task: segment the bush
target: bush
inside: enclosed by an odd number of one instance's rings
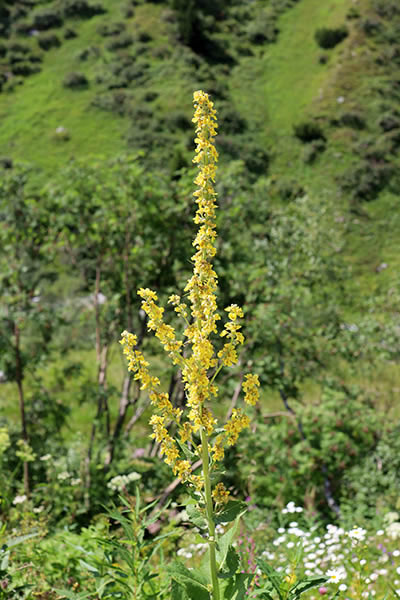
[[[382,28],[381,23],[378,19],[375,19],[371,17],[372,18],[366,18],[362,20],[361,24],[361,28],[367,36],[372,36],[379,32]]]
[[[33,25],[31,21],[18,21],[15,26],[14,29],[17,34],[24,35],[29,35],[30,31],[33,29]]]
[[[125,31],[126,27],[124,23],[120,22],[113,23],[104,23],[100,25],[97,29],[97,33],[102,36],[105,37],[118,35]]]
[[[250,42],[254,44],[272,43],[276,41],[279,30],[276,25],[276,18],[274,14],[268,11],[261,13],[256,21],[251,21],[247,28],[247,35]]]
[[[100,55],[100,51],[98,47],[94,46],[89,47],[82,50],[78,53],[77,58],[81,61],[85,61],[92,57],[97,59]]]
[[[138,35],[138,41],[145,44],[151,41],[152,39],[152,37],[148,32],[144,31],[140,31]]]
[[[321,512],[329,512],[325,495],[327,483],[335,502],[339,503],[347,475],[354,466],[362,463],[367,455],[375,449],[380,426],[373,403],[361,398],[357,389],[350,389],[335,382],[326,382],[319,404],[311,403],[298,407],[297,420],[288,415],[281,417],[271,417],[263,424],[257,424],[257,433],[246,433],[239,439],[239,454],[252,459],[237,461],[233,453],[229,455],[230,473],[235,479],[235,471],[239,469],[240,481],[233,481],[236,488],[245,490],[255,504],[268,507],[283,505],[290,501],[301,504],[305,497],[312,498]],[[304,436],[300,431],[300,422]]]
[[[322,153],[325,149],[325,142],[322,140],[317,140],[307,144],[304,148],[302,157],[305,164],[313,164],[321,152]]]
[[[378,122],[379,127],[385,132],[389,132],[395,129],[400,128],[400,114],[396,111],[394,112],[387,112],[381,116]]]
[[[11,169],[13,166],[13,162],[12,158],[6,157],[0,157],[0,167],[1,167],[5,169]]]
[[[8,62],[11,66],[12,65],[25,61],[25,59],[26,57],[20,54],[16,53],[17,54],[11,53],[8,56]]]
[[[273,190],[274,194],[280,198],[285,201],[292,201],[305,195],[305,189],[294,179],[289,178],[285,177],[280,177],[276,183]]]
[[[378,15],[384,18],[391,19],[397,15],[400,15],[400,8],[399,4],[397,0],[373,0],[373,6]]]
[[[298,124],[293,127],[295,137],[304,143],[311,142],[315,140],[321,140],[325,141],[326,138],[320,125],[314,121],[305,121]]]
[[[29,53],[30,51],[30,47],[29,45],[20,43],[20,42],[13,41],[8,44],[8,51],[25,55]]]
[[[35,73],[40,72],[41,69],[40,66],[27,62],[20,62],[18,63],[13,65],[12,68],[13,75],[28,76]]]
[[[33,53],[28,56],[28,60],[32,63],[41,63],[43,60],[43,55],[38,53]]]
[[[343,126],[349,127],[358,130],[364,129],[366,124],[364,119],[360,113],[354,111],[350,112],[343,113],[339,119],[339,124]]]
[[[39,30],[47,30],[52,28],[61,27],[63,23],[62,17],[57,10],[46,9],[48,10],[35,14],[33,20],[33,28]]]
[[[342,41],[347,37],[348,33],[346,26],[342,26],[334,29],[326,28],[321,28],[316,31],[314,36],[317,43],[321,48],[326,49],[330,49],[334,47]]]
[[[351,169],[346,173],[342,174],[338,182],[343,192],[349,194],[351,199],[362,201],[373,201],[389,182],[394,172],[393,166],[382,160],[378,161],[372,160],[362,162],[359,166]]]
[[[2,58],[6,56],[7,52],[7,48],[4,44],[0,42],[0,58]]]
[[[112,51],[129,47],[133,43],[133,39],[131,35],[127,33],[123,33],[118,36],[114,37],[106,46],[107,50]]]
[[[38,37],[38,44],[40,48],[46,51],[50,50],[52,48],[56,48],[61,46],[61,42],[57,35],[48,33],[49,34],[43,34]]]
[[[63,10],[65,16],[70,17],[90,18],[97,15],[102,14],[106,12],[102,5],[97,3],[93,5],[86,0],[63,0],[62,4]]]
[[[342,494],[342,503],[346,512],[355,514],[356,522],[360,519],[370,519],[375,517],[377,512],[394,509],[400,497],[400,424],[395,429],[384,434],[373,453],[367,454],[362,462],[354,467],[346,473]]]
[[[68,40],[69,39],[73,39],[77,37],[77,34],[75,30],[70,28],[66,28],[64,32],[64,39]]]
[[[82,89],[88,87],[89,82],[87,78],[83,73],[73,72],[66,75],[63,81],[63,86],[67,88],[74,89]]]

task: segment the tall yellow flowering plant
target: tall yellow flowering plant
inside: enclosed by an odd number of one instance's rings
[[[241,329],[242,308],[234,304],[226,308],[228,319],[220,333],[225,343],[218,352],[212,344],[211,336],[217,333],[217,321],[221,318],[218,312],[216,298],[218,279],[213,267],[213,259],[216,253],[216,193],[214,187],[218,157],[214,142],[217,131],[216,111],[207,93],[197,90],[194,94],[195,111],[193,121],[196,125],[196,154],[192,162],[198,163],[199,171],[195,181],[197,188],[194,193],[197,209],[194,221],[199,227],[193,245],[196,251],[192,258],[193,273],[185,288],[187,301],[182,301],[180,296],[174,294],[168,299],[175,311],[185,321],[184,342],[177,340],[174,329],[163,321],[164,309],[158,306],[156,292],[142,288],[137,292],[143,301],[142,306],[148,317],[148,329],[154,331],[174,365],[180,368],[185,388],[186,406],[184,410],[173,406],[167,393],[160,391],[160,380],[149,373],[148,363],[137,346],[137,336],[126,331],[122,333],[121,343],[128,360],[128,368],[148,393],[155,410],[150,420],[153,430],[152,437],[158,442],[165,461],[182,481],[188,484],[199,500],[195,514],[197,523],[203,514],[208,530],[208,573],[204,577],[200,571],[197,575],[181,566],[173,575],[174,580],[192,597],[190,590],[196,590],[193,597],[202,598],[202,593],[212,594],[212,600],[220,600],[223,582],[235,576],[235,568],[227,571],[227,564],[235,562],[230,559],[233,526],[223,541],[216,538],[215,522],[234,520],[240,511],[240,504],[235,507],[224,484],[220,482],[212,486],[212,473],[224,456],[225,448],[235,444],[241,431],[249,425],[249,417],[240,409],[234,409],[228,422],[219,427],[212,411],[212,400],[218,396],[217,377],[223,367],[230,367],[238,362],[237,347],[245,342]],[[246,374],[243,381],[244,401],[253,406],[258,401],[258,375]],[[201,475],[193,474],[191,461],[201,458],[202,464]],[[174,422],[178,428],[176,438],[170,435],[168,428]],[[184,356],[182,351],[184,343],[191,345],[191,353]]]

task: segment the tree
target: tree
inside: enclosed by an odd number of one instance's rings
[[[55,214],[39,194],[28,194],[27,189],[29,170],[16,168],[5,174],[0,182],[0,296],[1,300],[0,319],[0,365],[6,379],[15,382],[18,390],[20,423],[22,446],[19,453],[23,461],[23,475],[25,492],[28,496],[30,490],[29,471],[29,460],[33,457],[30,448],[30,422],[33,420],[28,418],[24,381],[27,372],[34,373],[48,354],[50,341],[55,327],[54,309],[45,302],[43,296],[47,283],[55,279],[54,264],[56,235],[53,227]]]

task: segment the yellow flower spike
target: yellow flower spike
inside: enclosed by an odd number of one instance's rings
[[[243,383],[242,388],[245,393],[244,402],[250,405],[254,405],[258,403],[259,397],[259,390],[260,384],[259,380],[258,375],[254,374],[247,374]]]
[[[230,497],[222,482],[211,489],[211,471],[224,457],[226,448],[235,444],[241,431],[249,425],[249,418],[239,409],[233,409],[231,417],[224,427],[216,430],[217,422],[209,405],[211,400],[219,395],[215,380],[223,366],[231,367],[238,362],[237,346],[244,343],[244,337],[240,330],[244,311],[238,305],[232,304],[225,308],[228,319],[220,334],[225,343],[217,353],[211,340],[212,334],[217,334],[217,323],[219,319],[216,296],[219,281],[212,262],[216,252],[216,193],[214,187],[217,169],[218,153],[214,144],[217,128],[216,112],[213,104],[205,92],[199,90],[194,93],[194,115],[192,120],[196,126],[196,149],[193,162],[198,165],[198,172],[194,181],[197,188],[193,194],[197,208],[194,221],[198,228],[193,244],[195,251],[192,257],[193,272],[184,290],[188,299],[188,306],[177,293],[170,296],[168,302],[174,310],[186,323],[183,336],[192,352],[182,353],[183,342],[176,339],[175,329],[164,322],[164,309],[159,306],[156,292],[142,287],[137,293],[142,299],[142,308],[148,317],[147,326],[159,340],[173,363],[179,366],[185,391],[186,405],[183,410],[173,406],[167,394],[160,391],[160,379],[151,376],[148,369],[149,365],[137,347],[138,339],[133,333],[123,332],[121,342],[128,361],[128,368],[143,389],[147,389],[151,403],[155,411],[149,422],[153,430],[151,437],[160,444],[160,453],[175,475],[202,494],[208,527],[210,571],[212,583],[210,588],[213,600],[220,600],[220,595],[215,546],[216,536],[214,514],[215,505],[220,510]],[[247,374],[242,385],[246,403],[252,405],[257,402],[260,384],[257,375]],[[186,456],[194,456],[201,459],[202,471],[199,475],[192,474],[192,466]],[[176,440],[171,436],[168,430],[170,423],[176,424]]]

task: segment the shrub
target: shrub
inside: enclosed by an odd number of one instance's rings
[[[364,129],[366,124],[364,119],[360,113],[353,111],[349,112],[343,113],[339,119],[339,124],[343,126],[349,127],[358,130]]]
[[[7,48],[4,44],[0,42],[0,58],[3,58],[7,53]]]
[[[11,169],[13,166],[13,162],[12,158],[6,157],[2,156],[4,157],[0,157],[0,166],[5,169]]]
[[[225,109],[220,109],[221,116],[220,118],[221,126],[226,134],[235,134],[242,133],[246,130],[247,124],[244,118],[236,111],[232,108],[227,108]]]
[[[66,28],[64,32],[64,39],[68,40],[69,39],[73,39],[77,37],[77,34],[75,30],[70,28]]]
[[[140,31],[138,35],[138,41],[145,44],[151,41],[152,39],[152,37],[148,32],[144,31]]]
[[[352,8],[351,6],[346,15],[346,18],[349,20],[354,20],[360,18],[360,13],[358,9],[357,8],[353,6]]]
[[[32,63],[40,63],[43,61],[43,57],[42,54],[37,53],[33,53],[28,56],[28,60]]]
[[[192,125],[190,121],[184,113],[179,111],[177,111],[168,114],[166,121],[166,126],[173,131],[180,129],[184,131],[191,129]]]
[[[133,39],[131,35],[127,33],[123,33],[113,38],[106,46],[107,50],[112,51],[129,47],[133,43]]]
[[[313,164],[321,152],[322,153],[325,149],[325,142],[322,140],[317,140],[307,144],[304,148],[302,157],[305,164]]]
[[[314,36],[317,43],[321,48],[326,49],[330,49],[334,47],[346,38],[348,34],[348,29],[344,26],[332,29],[328,28],[321,28],[316,31]]]
[[[394,112],[388,112],[382,115],[378,122],[379,127],[385,132],[388,132],[398,128],[400,128],[400,114],[396,111]]]
[[[339,182],[340,187],[345,193],[349,194],[352,199],[360,201],[372,201],[376,199],[378,195],[390,181],[394,171],[393,166],[384,161],[369,160],[363,162],[341,175]]]
[[[29,53],[30,51],[30,47],[29,45],[20,43],[20,42],[13,41],[8,44],[8,51],[25,55]]]
[[[313,121],[305,121],[298,124],[293,127],[295,137],[304,143],[311,142],[315,140],[326,140],[325,136],[321,127],[317,122]]]
[[[396,504],[400,496],[400,424],[395,429],[384,434],[373,453],[365,455],[364,460],[346,473],[342,495],[342,502],[345,512],[355,513],[357,519],[363,518],[367,519],[374,518],[379,511],[396,508]]]
[[[114,23],[102,23],[97,29],[97,33],[102,36],[105,37],[118,35],[125,31],[126,27],[124,23],[120,22],[116,22]]]
[[[111,93],[96,95],[91,104],[95,107],[99,108],[106,111],[114,112],[118,114],[125,114],[126,110],[126,106],[127,94],[123,91],[119,91]]]
[[[22,55],[17,53],[10,53],[8,56],[8,62],[11,66],[12,65],[25,61],[25,56]]]
[[[275,15],[268,11],[261,13],[256,21],[251,21],[247,28],[247,35],[250,42],[254,44],[272,43],[276,41],[279,30],[276,25],[276,19]]]
[[[400,15],[400,7],[397,0],[373,0],[373,5],[375,10],[380,17],[391,19],[397,15]]]
[[[52,48],[56,48],[60,46],[61,42],[57,35],[49,33],[47,34],[43,34],[38,37],[38,44],[40,48],[46,51],[50,50]]]
[[[92,57],[96,58],[100,56],[100,51],[98,47],[94,46],[89,47],[82,50],[78,53],[77,58],[82,61],[84,61],[88,60],[88,58]]]
[[[288,414],[282,417],[271,417],[263,424],[257,424],[257,435],[245,433],[239,441],[239,451],[242,456],[252,457],[252,460],[236,462],[232,453],[229,457],[233,468],[231,472],[234,478],[234,470],[239,469],[241,482],[234,482],[239,489],[245,488],[255,504],[268,507],[289,502],[302,503],[305,497],[313,497],[318,508],[329,513],[325,493],[327,483],[334,499],[339,502],[347,473],[356,465],[362,463],[364,459],[376,446],[380,425],[372,402],[362,399],[357,389],[350,389],[335,382],[327,382],[324,389],[319,403],[311,403],[298,407],[297,418],[293,418]]]
[[[277,182],[276,181],[274,192],[277,196],[285,201],[292,201],[305,195],[305,189],[294,179],[289,178],[285,177],[280,177]]]
[[[32,22],[30,21],[18,21],[15,26],[14,29],[17,34],[24,35],[28,35],[33,28],[34,28]]]
[[[82,89],[88,87],[89,82],[87,78],[84,74],[77,72],[73,72],[66,75],[63,81],[63,86],[67,88],[74,89]]]
[[[61,27],[63,23],[62,17],[59,12],[51,9],[46,10],[33,16],[33,28],[40,30],[47,30],[52,28]]]
[[[371,18],[373,17],[370,17],[363,19],[361,23],[361,28],[367,36],[372,36],[381,31],[381,22],[377,19]]]
[[[18,63],[13,65],[12,69],[13,75],[27,76],[35,73],[40,72],[41,69],[40,66],[27,62],[20,62]]]
[[[63,11],[65,16],[70,17],[90,18],[97,15],[102,14],[106,12],[102,5],[97,3],[93,4],[90,3],[86,0],[63,0],[62,7],[63,5]]]

